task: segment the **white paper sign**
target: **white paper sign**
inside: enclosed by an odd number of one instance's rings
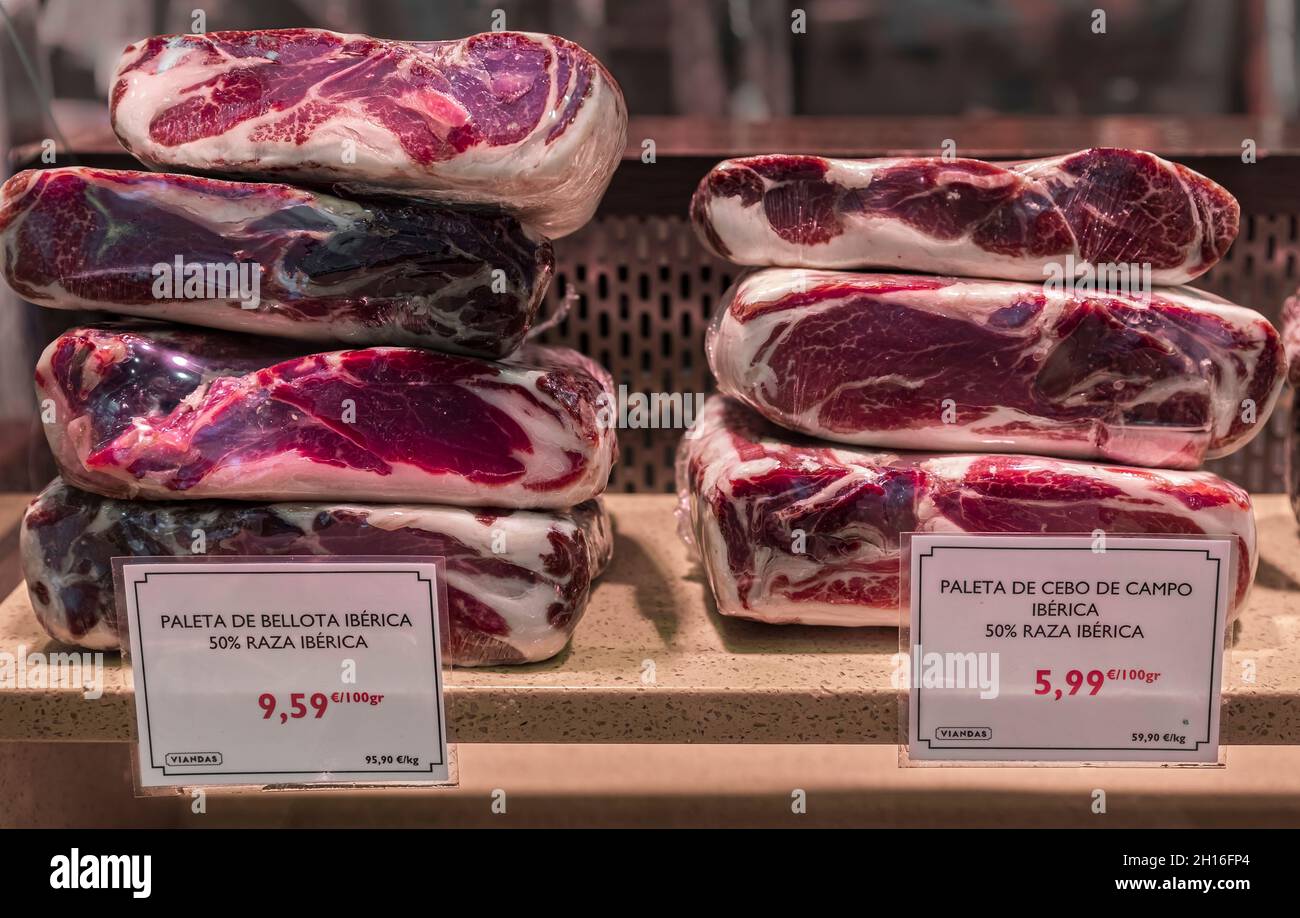
[[[449,779],[439,627],[438,563],[430,560],[348,561],[305,558],[262,561],[225,558],[177,563],[159,559],[121,559],[121,596],[128,627],[139,736],[140,787],[248,784],[361,783],[446,783]]]
[[[1234,542],[1228,539],[940,534],[917,534],[910,537],[908,757],[912,760],[1218,762],[1222,639],[1232,584]]]

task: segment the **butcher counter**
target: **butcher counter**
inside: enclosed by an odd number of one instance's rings
[[[1260,572],[1226,658],[1223,731],[1228,769],[1021,769],[899,770],[896,766],[897,693],[891,682],[898,647],[896,630],[779,627],[721,617],[715,612],[699,566],[676,535],[671,495],[612,495],[607,497],[616,525],[615,561],[599,582],[570,648],[544,664],[454,671],[447,686],[449,730],[460,746],[462,785],[451,791],[229,793],[209,806],[222,816],[203,825],[248,823],[493,824],[488,801],[494,788],[516,788],[528,804],[510,811],[526,824],[545,821],[566,805],[574,823],[633,821],[650,808],[662,824],[707,824],[725,810],[727,824],[779,824],[788,818],[790,788],[818,788],[836,803],[810,822],[829,824],[925,825],[968,809],[978,824],[1037,825],[1093,824],[1086,796],[1095,785],[1144,801],[1140,812],[1116,813],[1108,825],[1284,824],[1300,815],[1300,719],[1300,535],[1284,496],[1256,497],[1261,549]],[[0,740],[9,741],[0,776],[0,800],[16,810],[0,821],[68,822],[128,819],[150,824],[184,824],[189,801],[134,800],[128,766],[135,721],[129,667],[114,653],[105,657],[103,698],[88,702],[80,689],[0,688]],[[14,590],[0,607],[0,646],[38,652],[62,649],[39,630],[12,563],[3,568]],[[6,495],[0,503],[9,554],[25,495]],[[989,795],[1001,796],[1006,806],[989,806]]]
[[[550,661],[525,666],[453,671],[447,685],[447,722],[461,762],[459,787],[434,790],[209,791],[202,815],[188,796],[135,798],[129,769],[135,720],[129,668],[114,654],[105,658],[104,696],[87,702],[79,689],[0,689],[0,825],[156,826],[415,825],[1275,826],[1300,824],[1300,535],[1282,490],[1288,412],[1284,404],[1249,446],[1209,467],[1255,492],[1261,558],[1256,583],[1234,632],[1225,667],[1223,741],[1228,744],[1226,768],[897,768],[896,631],[770,626],[718,616],[700,568],[675,534],[672,458],[681,430],[654,427],[619,431],[621,456],[607,499],[617,528],[613,564],[598,583],[570,647]],[[1232,189],[1242,205],[1242,232],[1227,257],[1197,284],[1275,318],[1300,269],[1300,128],[1252,118],[972,118],[818,119],[750,124],[704,119],[632,118],[624,159],[593,223],[559,242],[548,308],[572,307],[543,338],[577,348],[602,363],[628,391],[706,393],[713,387],[703,356],[703,333],[736,270],[697,244],[686,216],[691,191],[719,158],[778,150],[836,156],[933,153],[950,137],[966,157],[1024,158],[1093,146],[1135,146],[1173,158]],[[53,650],[32,616],[17,564],[17,522],[30,494],[0,497],[0,636],[3,649]],[[23,477],[10,479],[12,488],[39,488],[52,476],[38,424],[15,423],[6,442]],[[130,166],[106,124],[73,125],[64,119],[70,146],[85,166]],[[46,340],[76,317],[34,310],[30,365]],[[39,147],[13,151],[13,167],[41,167]]]

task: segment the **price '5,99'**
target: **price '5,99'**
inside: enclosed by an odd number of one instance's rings
[[[1092,688],[1087,696],[1095,696],[1100,690],[1105,681],[1105,674],[1099,670],[1090,670],[1086,675],[1078,669],[1073,669],[1066,673],[1065,680],[1068,690],[1068,695],[1073,696],[1078,694],[1085,683]],[[1066,693],[1060,688],[1053,688],[1050,678],[1052,674],[1051,669],[1041,669],[1036,671],[1036,683],[1035,694],[1041,696],[1051,695],[1055,700],[1061,699]]]

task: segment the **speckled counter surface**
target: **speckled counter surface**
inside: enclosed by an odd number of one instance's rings
[[[614,563],[599,583],[570,648],[548,662],[521,667],[455,671],[448,685],[448,720],[456,741],[470,743],[895,743],[897,711],[890,676],[898,635],[893,629],[842,629],[770,626],[716,615],[700,569],[676,537],[672,497],[661,495],[611,495],[607,499],[617,527]],[[1300,538],[1294,517],[1282,495],[1257,497],[1261,560],[1257,582],[1238,627],[1228,663],[1223,742],[1230,744],[1300,744]],[[106,659],[104,697],[88,702],[75,690],[0,689],[0,740],[128,741],[134,732],[129,668],[111,654]],[[30,651],[60,649],[37,627],[22,586],[0,605],[0,650],[14,652],[22,644]]]
[[[132,786],[130,747],[124,744],[18,743],[0,745],[0,828],[231,828],[398,827],[402,828],[603,827],[770,827],[1209,828],[1295,828],[1300,825],[1300,746],[1241,746],[1228,749],[1226,768],[898,768],[895,748],[879,745],[717,745],[477,744],[460,746],[460,785],[453,788],[419,789],[389,788],[271,791],[207,788],[205,811],[194,813],[190,793],[136,798]],[[807,809],[793,812],[792,791],[802,790]],[[1105,813],[1096,808],[1098,788],[1105,790]]]

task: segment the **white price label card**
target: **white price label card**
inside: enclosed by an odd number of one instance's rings
[[[138,728],[138,782],[140,789],[213,785],[346,784],[438,784],[452,781],[443,698],[442,632],[445,619],[440,559],[211,558],[207,559],[115,558],[120,610],[127,624]]]
[[[911,761],[1218,763],[1221,672],[1228,607],[1235,586],[1234,540],[1227,538],[933,534],[912,534],[904,572],[907,631],[901,646],[907,677],[907,759]]]

